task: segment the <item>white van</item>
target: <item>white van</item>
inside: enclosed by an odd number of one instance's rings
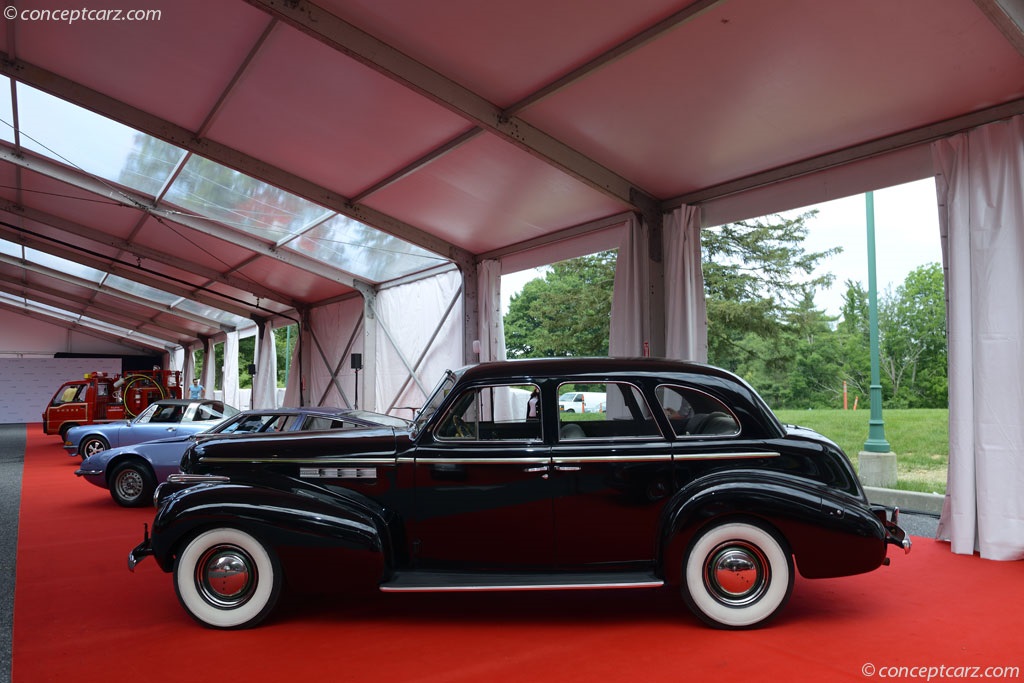
[[[559,408],[561,412],[572,413],[589,413],[604,412],[606,409],[606,393],[600,392],[582,392],[570,391],[562,394],[559,398]]]

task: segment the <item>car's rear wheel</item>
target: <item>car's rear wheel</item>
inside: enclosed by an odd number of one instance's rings
[[[690,545],[685,560],[682,592],[687,605],[704,622],[717,628],[736,629],[757,627],[769,621],[783,608],[791,593],[794,579],[793,560],[785,542],[775,531],[754,523],[745,521],[730,521],[709,526],[700,532]]]
[[[102,436],[88,436],[81,441],[78,450],[83,459],[108,449],[110,445]]]
[[[143,462],[131,460],[118,464],[112,471],[109,482],[109,488],[111,496],[115,502],[124,507],[141,507],[151,504],[153,495],[156,485],[155,476],[149,467]]]
[[[221,629],[237,629],[255,626],[271,612],[280,594],[282,583],[282,573],[279,561],[274,551],[252,535],[230,526],[208,530],[199,534],[186,545],[175,561],[174,582],[179,601],[194,619],[209,627]]]

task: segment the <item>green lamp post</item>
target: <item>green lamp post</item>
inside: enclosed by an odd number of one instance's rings
[[[874,206],[873,192],[868,191],[866,195],[868,254],[869,323],[870,343],[870,363],[871,383],[869,388],[870,408],[869,433],[863,450],[870,453],[890,453],[890,445],[885,436],[882,408],[882,387],[880,381],[880,353],[878,319],[875,244]]]

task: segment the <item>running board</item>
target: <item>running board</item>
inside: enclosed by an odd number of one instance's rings
[[[657,588],[664,585],[664,581],[649,572],[584,573],[554,574],[511,574],[444,572],[396,572],[390,580],[380,585],[381,592],[523,591],[602,589]]]

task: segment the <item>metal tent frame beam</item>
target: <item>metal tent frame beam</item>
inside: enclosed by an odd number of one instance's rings
[[[17,297],[27,299],[59,309],[71,315],[77,315],[89,317],[129,331],[134,331],[164,341],[170,345],[186,343],[194,337],[195,333],[191,330],[164,322],[153,320],[140,321],[127,315],[119,309],[87,299],[70,295],[66,292],[37,283],[24,282],[14,286],[0,282],[0,290]]]
[[[595,189],[642,211],[652,210],[658,204],[652,195],[625,178],[521,119],[509,116],[498,106],[331,13],[305,0],[246,0],[251,4],[335,50],[352,58],[453,112],[476,126],[493,133],[551,165],[569,174]]]
[[[362,204],[354,204],[350,198],[239,151],[201,136],[199,132],[189,130],[32,64],[14,59],[0,51],[0,72],[14,80],[19,81],[196,154],[229,167],[301,197],[461,264],[474,261],[471,253],[425,231]],[[261,249],[260,253],[309,270],[311,266],[298,266],[305,259],[290,252],[271,252]],[[355,276],[344,279],[338,277],[340,270],[312,260],[317,266],[330,269],[333,275],[330,279],[350,285]],[[310,270],[323,276],[323,270]]]
[[[235,329],[229,326],[211,325],[210,320],[202,316],[168,306],[160,305],[142,297],[127,293],[105,285],[99,284],[10,256],[0,254],[0,263],[5,263],[54,280],[108,295],[154,311],[187,320],[204,328],[216,327],[221,331],[227,331]]]
[[[143,339],[128,337],[121,337],[104,330],[98,329],[81,322],[72,322],[53,314],[26,306],[13,306],[0,301],[0,309],[7,310],[52,325],[107,341],[112,341],[116,343],[135,348],[148,353],[155,351],[166,353],[169,349],[149,345]]]

